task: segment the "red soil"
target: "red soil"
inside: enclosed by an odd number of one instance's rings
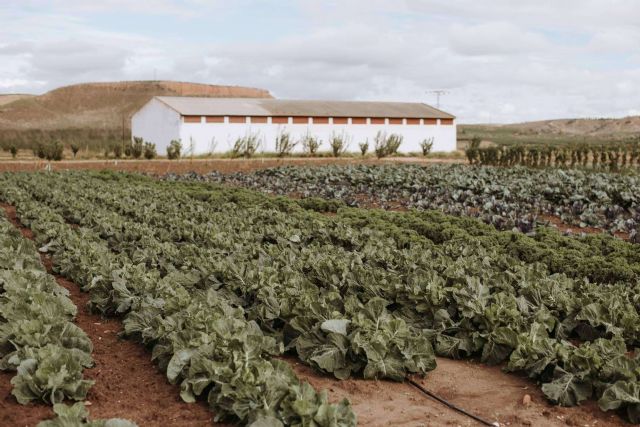
[[[566,408],[551,405],[545,398],[537,385],[522,376],[503,373],[499,367],[491,367],[474,362],[438,358],[436,369],[423,378],[415,377],[414,380],[430,391],[464,409],[491,422],[498,422],[500,426],[597,426],[606,427],[626,425],[616,414],[601,412],[595,401],[589,401],[580,407]],[[358,417],[359,425],[376,427],[389,426],[478,426],[477,422],[444,406],[407,383],[353,379],[339,381],[320,374],[291,358],[290,362],[299,377],[307,380],[317,389],[328,389],[332,402],[348,397]],[[523,404],[523,398],[527,393],[531,398],[530,404]]]
[[[599,234],[605,232],[605,230],[599,228],[591,227],[582,227],[575,225],[570,225],[563,222],[559,217],[551,215],[539,215],[540,220],[548,222],[552,226],[556,228],[561,232],[570,232],[575,235],[579,235],[580,233],[591,234]],[[629,233],[623,232],[614,232],[615,236],[621,239],[625,240],[629,240]]]

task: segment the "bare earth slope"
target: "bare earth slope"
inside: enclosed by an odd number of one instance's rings
[[[100,129],[111,128],[120,129],[124,118],[128,129],[131,115],[154,96],[162,95],[187,96],[272,98],[267,90],[235,86],[224,86],[179,82],[161,81],[132,81],[127,82],[89,83],[62,87],[38,96],[14,99],[13,102],[3,103],[4,96],[0,96],[0,129],[42,129],[89,128]]]
[[[5,105],[16,101],[22,99],[33,97],[35,95],[25,94],[0,94],[0,107]]]
[[[504,127],[526,133],[557,134],[603,136],[635,133],[640,132],[640,115],[616,119],[572,119],[550,120],[530,122],[506,125]]]
[[[594,119],[585,118],[577,119],[564,119],[537,121],[500,125],[482,124],[458,125],[459,139],[464,140],[476,135],[486,140],[498,142],[537,141],[541,142],[564,141],[604,141],[635,136],[640,133],[640,116],[631,116],[623,118],[607,119],[602,118]]]

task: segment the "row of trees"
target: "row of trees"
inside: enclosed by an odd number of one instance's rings
[[[599,145],[583,143],[579,144],[559,144],[555,145],[523,144],[505,145],[480,148],[480,138],[474,137],[466,151],[467,158],[471,164],[503,166],[514,166],[519,165],[531,167],[586,167],[601,169],[617,170],[640,165],[640,138],[632,140]]]
[[[283,157],[291,155],[296,147],[300,146],[305,154],[313,157],[318,155],[322,142],[319,138],[308,134],[295,141],[289,133],[283,132],[276,137],[275,146],[275,152],[278,157]],[[375,135],[373,148],[375,155],[379,158],[396,155],[403,141],[403,136],[396,134],[389,135],[385,132],[380,131]],[[243,157],[250,158],[258,152],[264,142],[258,134],[253,133],[236,139],[231,149],[231,157]],[[332,133],[328,141],[330,152],[333,157],[339,157],[345,153],[351,142],[351,138],[343,132],[341,133]],[[433,138],[427,138],[420,143],[423,155],[428,155],[433,147]],[[360,152],[363,157],[368,153],[370,147],[368,139],[358,144]]]
[[[140,137],[134,137],[131,141],[106,145],[103,150],[104,158],[128,158],[137,159],[144,158],[149,160],[157,157],[156,146]],[[276,137],[275,146],[276,156],[283,157],[291,155],[297,146],[301,146],[304,153],[312,157],[319,155],[319,150],[322,144],[321,140],[315,136],[307,135],[298,140],[294,140],[289,133],[283,132]],[[375,136],[372,149],[377,158],[381,158],[396,155],[403,141],[403,136],[396,134],[390,134],[380,131]],[[263,141],[258,134],[249,134],[237,139],[233,145],[229,154],[234,158],[242,157],[249,158],[255,155],[262,146]],[[43,159],[58,161],[64,158],[65,147],[60,140],[45,143],[39,142],[33,144],[32,149],[34,156]],[[350,138],[344,133],[333,133],[328,141],[331,155],[335,157],[340,157],[345,153],[351,142]],[[180,140],[172,140],[167,148],[167,158],[172,160],[181,158],[183,146]],[[433,138],[428,138],[420,142],[422,153],[425,157],[431,152],[433,145]],[[369,140],[358,144],[360,153],[364,158],[370,150]],[[79,144],[73,143],[69,147],[75,159],[81,148]],[[7,149],[15,159],[18,151],[17,147],[12,145]]]
[[[36,149],[36,141],[44,145],[54,144],[58,141],[64,141],[64,146],[75,145],[80,145],[93,153],[102,153],[106,147],[111,147],[117,145],[122,145],[123,139],[130,139],[128,132],[124,135],[120,129],[105,128],[107,129],[81,128],[66,128],[64,129],[3,129],[0,133],[0,147],[7,152],[23,150],[32,150]]]
[[[149,160],[155,158],[157,155],[155,143],[145,142],[142,138],[135,137],[134,140],[123,144],[118,143],[104,149],[104,154],[106,158],[112,156],[118,159],[125,157],[136,159],[144,158]],[[58,161],[64,159],[64,145],[59,141],[55,141],[48,143],[38,142],[34,144],[32,150],[35,157],[52,161]],[[80,145],[73,143],[69,147],[75,159],[80,149]],[[17,154],[17,149],[11,145],[11,152],[14,159]]]

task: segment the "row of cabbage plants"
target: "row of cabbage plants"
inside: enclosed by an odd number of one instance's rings
[[[26,239],[1,213],[0,221],[0,370],[17,371],[11,382],[13,386],[12,393],[19,403],[42,402],[53,404],[57,418],[40,422],[38,427],[52,427],[74,425],[82,425],[98,427],[135,427],[134,423],[124,419],[89,420],[83,401],[69,407],[60,402],[66,399],[80,401],[85,399],[88,391],[94,382],[83,378],[83,369],[93,366],[91,341],[81,329],[73,323],[77,309],[68,296],[68,291],[57,284],[54,278],[46,272],[40,261],[40,256],[33,243]]]
[[[151,267],[145,259],[130,258],[135,254],[113,249],[101,234],[84,227],[77,229],[70,227],[61,213],[69,211],[69,207],[56,211],[13,186],[5,186],[2,197],[16,206],[21,220],[34,231],[42,249],[53,255],[55,269],[91,293],[95,308],[106,314],[122,314],[126,335],[153,347],[152,356],[166,373],[169,382],[181,384],[181,398],[191,403],[199,396],[205,397],[219,419],[231,419],[258,426],[301,425],[334,426],[354,426],[357,420],[347,401],[331,405],[325,392],[318,393],[307,383],[301,383],[288,364],[274,357],[283,351],[281,343],[263,333],[255,322],[245,318],[244,311],[233,303],[230,296],[211,287],[203,287],[192,272],[173,269],[169,271]],[[135,244],[143,254],[146,249],[144,241]]]
[[[189,183],[164,183],[131,176],[77,174],[5,175],[2,196],[12,202],[55,254],[57,268],[90,290],[94,307],[107,313],[127,313],[124,322],[128,333],[149,345],[172,381],[181,381],[186,400],[208,389],[210,402],[216,401],[217,387],[209,389],[211,372],[202,365],[202,331],[212,313],[182,312],[192,298],[207,293],[209,301],[223,297],[229,307],[217,309],[254,325],[264,338],[272,338],[275,347],[295,352],[304,362],[341,379],[351,375],[401,380],[411,372],[424,373],[434,368],[433,353],[454,358],[477,357],[487,363],[506,363],[506,369],[525,372],[540,383],[545,394],[554,402],[571,406],[589,398],[597,398],[603,410],[625,408],[631,421],[639,421],[640,363],[633,350],[638,343],[638,280],[634,275],[616,283],[593,283],[575,271],[572,278],[560,271],[552,274],[545,264],[521,260],[491,235],[474,235],[472,228],[466,231],[462,219],[418,217],[416,213],[389,213],[400,221],[382,216],[366,223],[367,215],[346,208],[331,218],[301,207],[304,203],[283,198],[269,198],[254,192]],[[164,334],[177,328],[180,332],[168,339]],[[440,239],[430,238],[424,227],[436,235],[440,232]],[[54,227],[41,218],[56,218]],[[80,225],[73,229],[64,223]]]
[[[170,180],[201,180],[242,186],[274,194],[293,194],[304,197],[318,197],[340,200],[351,206],[397,207],[439,210],[447,214],[476,217],[503,230],[517,229],[523,232],[532,232],[538,223],[548,223],[546,216],[553,216],[574,227],[595,227],[612,232],[619,231],[629,233],[632,241],[640,241],[638,230],[640,222],[640,176],[576,170],[483,167],[462,165],[431,165],[427,167],[414,165],[373,165],[333,166],[301,167],[291,166],[226,175],[215,172],[203,176],[191,174],[181,176],[171,175],[165,177]]]
[[[42,401],[53,404],[61,402],[65,399],[83,400],[94,381],[83,379],[83,369],[92,366],[93,362],[91,357],[92,345],[86,334],[72,322],[78,309],[68,297],[68,291],[57,284],[54,278],[46,272],[40,261],[38,253],[32,242],[22,237],[18,230],[2,215],[0,224],[0,369],[18,371],[11,381],[13,386],[12,393],[22,405],[34,401]]]

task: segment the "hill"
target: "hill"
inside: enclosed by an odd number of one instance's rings
[[[128,130],[131,115],[155,95],[229,97],[271,97],[268,91],[254,88],[230,86],[223,86],[167,81],[133,81],[131,82],[97,83],[79,84],[56,89],[39,96],[23,97],[0,106],[0,129],[26,130],[30,129],[47,130],[74,128],[121,129],[123,120]]]
[[[35,95],[25,94],[0,94],[0,107],[18,100],[26,98],[32,97]]]
[[[518,142],[559,142],[563,141],[572,142],[580,141],[597,142],[603,142],[640,135],[640,116],[630,116],[625,118],[607,119],[602,118],[594,119],[564,119],[537,121],[500,125],[462,125],[458,126],[459,134],[459,139],[465,140],[477,135],[483,139],[499,143]]]

